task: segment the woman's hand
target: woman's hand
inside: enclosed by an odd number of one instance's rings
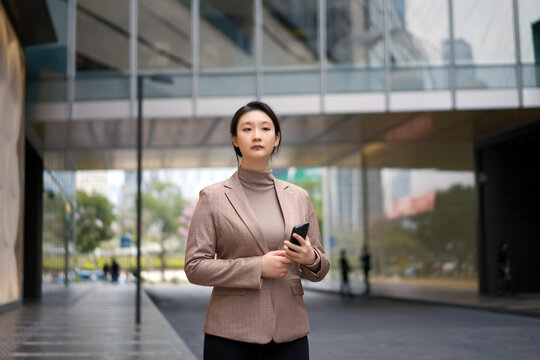
[[[313,264],[317,258],[314,250],[307,235],[305,239],[296,233],[292,236],[300,242],[300,246],[294,244],[287,240],[284,243],[285,256],[292,261],[296,262],[300,264],[309,265]]]
[[[289,265],[293,262],[285,256],[285,250],[277,250],[275,251],[271,251],[267,253],[263,256],[262,271],[262,277],[269,278],[277,278],[285,276],[289,269]]]

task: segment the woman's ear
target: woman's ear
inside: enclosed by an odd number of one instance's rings
[[[278,132],[278,134],[276,136],[274,144],[274,147],[277,147],[278,146],[280,142],[281,136],[280,132]]]
[[[231,140],[232,144],[236,147],[239,147],[237,142],[236,140],[236,136],[235,136],[231,134],[230,135]]]

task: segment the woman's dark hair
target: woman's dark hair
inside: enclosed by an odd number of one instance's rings
[[[239,119],[245,114],[251,111],[261,111],[265,113],[272,121],[275,129],[275,135],[281,134],[280,126],[279,121],[277,117],[271,108],[265,103],[257,101],[253,101],[244,106],[237,110],[231,120],[230,127],[230,134],[235,137],[237,136],[237,130]],[[239,162],[239,157],[243,157],[242,156],[240,149],[232,144],[237,158],[237,162]],[[278,144],[272,151],[271,157],[275,156],[278,152],[280,147],[281,141],[281,137]]]

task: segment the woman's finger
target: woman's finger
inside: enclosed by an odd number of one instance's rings
[[[301,246],[294,244],[287,240],[285,240],[284,243],[285,247],[292,250],[293,251],[300,251],[301,247]]]
[[[303,239],[299,234],[294,233],[296,234],[293,234],[293,237],[299,241],[300,245],[304,245],[305,243],[304,237]]]

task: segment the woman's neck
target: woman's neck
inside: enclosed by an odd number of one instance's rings
[[[246,161],[246,159],[243,159],[241,163],[240,167],[246,170],[257,171],[261,172],[264,171],[268,171],[269,169],[269,162],[254,162]]]

